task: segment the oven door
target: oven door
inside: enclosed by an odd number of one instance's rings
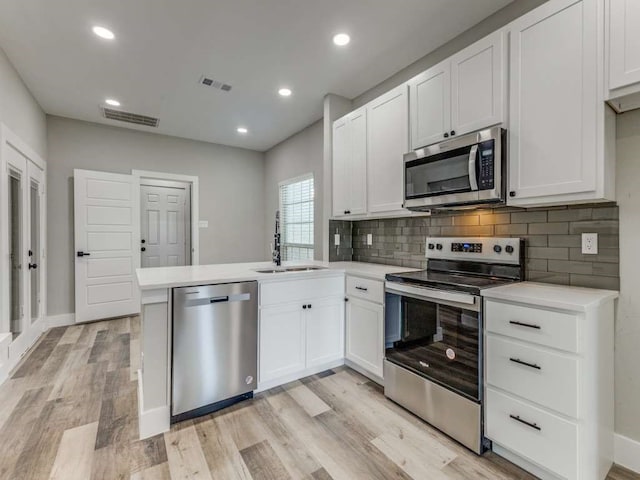
[[[404,157],[404,207],[413,210],[422,210],[439,206],[464,205],[502,200],[504,196],[502,185],[502,143],[503,131],[498,127],[467,135],[408,153]]]
[[[481,395],[481,333],[480,298],[474,295],[403,285],[396,285],[389,282],[386,289],[387,301],[385,352],[386,360],[428,379],[471,400],[480,401]]]

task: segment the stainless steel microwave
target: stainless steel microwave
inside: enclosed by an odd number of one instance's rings
[[[499,126],[465,135],[436,144],[424,147],[404,155],[404,207],[410,210],[422,211],[437,208],[476,205],[504,202],[506,186],[505,180],[506,131]]]

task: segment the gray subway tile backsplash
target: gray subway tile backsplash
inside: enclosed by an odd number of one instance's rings
[[[431,216],[355,221],[330,221],[330,261],[349,260],[398,265],[409,268],[426,268],[424,254],[426,236],[504,236],[521,237],[525,239],[527,248],[526,276],[528,280],[558,284],[614,289],[619,289],[619,248],[618,207],[611,204],[595,205],[525,209],[503,208],[460,211],[437,212]],[[581,250],[581,233],[598,233],[599,251],[598,255],[582,255]],[[341,234],[341,245],[337,249],[333,244],[335,232]],[[367,234],[373,234],[373,246],[366,245]]]

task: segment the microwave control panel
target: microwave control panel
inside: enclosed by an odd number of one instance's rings
[[[495,184],[494,158],[495,158],[494,149],[494,140],[489,140],[478,144],[478,149],[479,159],[478,163],[479,167],[479,173],[478,186],[480,190],[489,190],[494,188]]]

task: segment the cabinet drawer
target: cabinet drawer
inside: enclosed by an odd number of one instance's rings
[[[485,311],[485,324],[488,332],[493,332],[534,343],[572,352],[578,352],[578,319],[577,315],[546,310],[535,307],[530,307],[515,305],[487,300]]]
[[[384,301],[384,282],[352,276],[347,276],[347,289],[346,287],[347,295],[356,297],[382,304]]]
[[[578,418],[577,392],[578,388],[578,360],[565,355],[549,352],[534,346],[528,346],[488,334],[487,338],[486,355],[487,383],[513,393],[571,417]]]
[[[274,282],[265,282],[260,285],[260,306],[275,305],[302,301],[307,299],[320,298],[332,296],[344,296],[344,276],[336,276],[334,277],[328,277],[290,281]]]
[[[485,433],[488,438],[497,443],[564,478],[573,479],[577,478],[577,462],[578,428],[577,424],[563,419],[517,399],[488,388],[486,399]]]

